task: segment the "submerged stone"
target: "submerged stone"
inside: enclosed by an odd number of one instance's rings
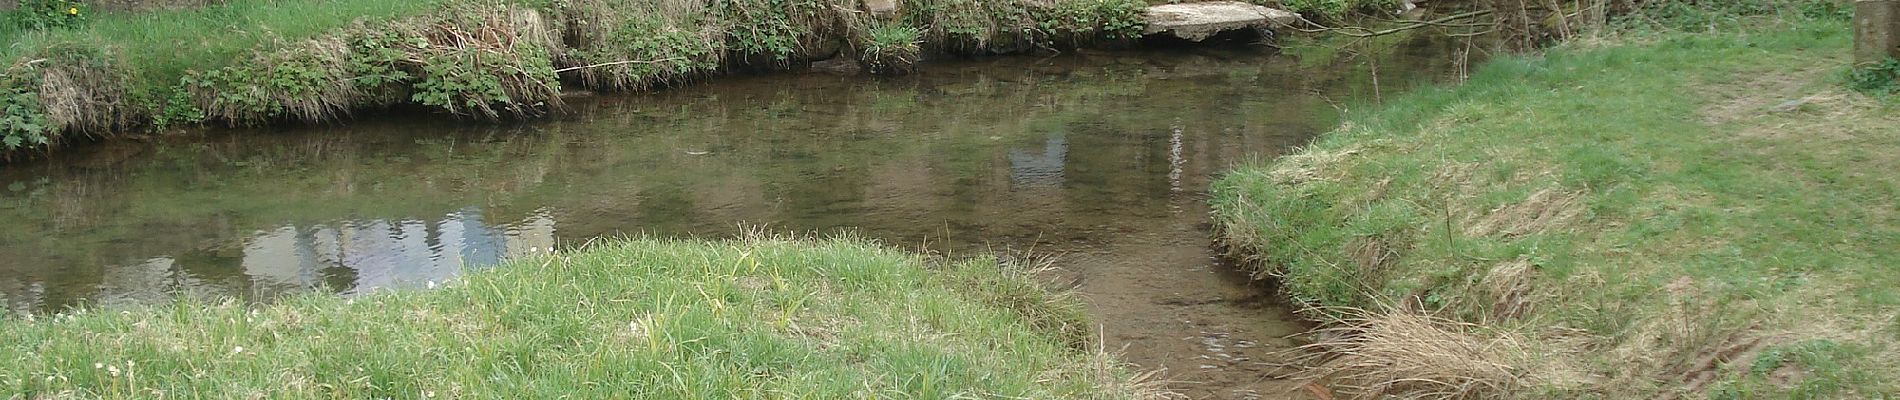
[[[1298,19],[1298,15],[1287,11],[1235,1],[1207,2],[1159,5],[1146,8],[1145,15],[1146,27],[1144,35],[1164,34],[1191,41],[1200,41],[1224,32],[1243,30],[1266,29],[1290,24]]]

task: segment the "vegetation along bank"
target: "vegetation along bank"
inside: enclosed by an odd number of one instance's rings
[[[1091,342],[1083,309],[1077,300],[1042,289],[1021,266],[987,260],[943,262],[848,238],[813,240],[755,237],[728,241],[634,240],[597,244],[575,253],[524,258],[467,276],[438,289],[388,292],[349,299],[322,294],[294,297],[266,306],[192,303],[0,320],[0,392],[24,398],[155,398],[206,395],[234,398],[658,398],[683,399],[784,398],[1028,398],[1145,399],[1161,394],[1154,385],[1141,382]]]
[[[1305,372],[1309,378],[1372,395],[1481,398],[1887,398],[1900,393],[1900,273],[1900,214],[1897,210],[1900,127],[1889,72],[1850,72],[1850,35],[1845,18],[1831,7],[1769,7],[1754,13],[1710,13],[1688,1],[1592,34],[1580,35],[1541,54],[1501,57],[1479,68],[1460,86],[1420,90],[1349,114],[1346,124],[1290,156],[1238,169],[1217,183],[1213,196],[1222,236],[1235,254],[1282,281],[1282,290],[1334,327],[1311,349],[1324,351]],[[1767,2],[1810,6],[1821,2]]]
[[[971,55],[1059,48],[1094,41],[1134,38],[1141,30],[1141,0],[902,0],[871,10],[856,0],[648,0],[447,0],[413,1],[353,0],[308,1],[234,0],[213,5],[132,12],[96,12],[71,0],[27,0],[12,14],[0,37],[13,44],[0,52],[6,67],[0,83],[0,152],[45,149],[69,141],[206,123],[239,126],[286,121],[333,122],[362,111],[401,106],[421,107],[444,113],[490,119],[535,116],[561,108],[562,90],[637,91],[678,84],[720,72],[785,68],[815,60],[848,57],[874,73],[902,73],[926,54]]]

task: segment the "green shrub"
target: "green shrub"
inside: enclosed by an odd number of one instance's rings
[[[48,145],[50,131],[44,109],[38,97],[39,79],[38,75],[22,68],[17,68],[0,75],[0,150],[12,151],[27,147]]]
[[[313,53],[291,54],[288,59],[274,60],[259,59],[247,64],[221,68],[191,75],[182,80],[187,90],[194,90],[208,97],[207,105],[214,115],[238,125],[254,124],[292,115],[307,121],[321,121],[329,117],[334,110],[321,104],[340,102],[340,99],[328,99],[326,87],[341,79],[337,71],[330,70],[324,61]]]
[[[504,110],[510,115],[535,115],[541,112],[541,98],[517,98],[511,94],[541,93],[550,96],[559,92],[559,82],[546,50],[536,46],[526,46],[521,56],[513,59],[493,56],[487,48],[461,48],[432,54],[424,60],[424,73],[421,81],[415,84],[412,100],[423,105],[437,107],[456,115],[478,115],[490,118],[498,118]],[[503,110],[496,110],[493,106],[501,106]]]
[[[569,56],[581,64],[596,65],[577,71],[584,85],[594,88],[620,90],[637,90],[680,81],[716,69],[724,49],[722,43],[708,39],[713,36],[697,25],[704,22],[704,16],[692,16],[690,20],[670,21],[661,15],[633,15],[612,22],[599,38],[585,42],[570,42]]]
[[[919,28],[922,39],[931,51],[967,55],[995,53],[1000,49],[1030,48],[1036,40],[1035,23],[1028,7],[1020,1],[939,0],[906,0],[901,8],[906,11],[904,23]]]
[[[42,148],[59,142],[63,134],[80,133],[96,134],[135,125],[134,119],[139,118],[139,109],[112,100],[126,97],[124,71],[117,69],[104,51],[96,46],[79,42],[54,42],[24,52],[19,60],[0,73],[0,119],[0,152],[29,148]]]
[[[1399,0],[1286,0],[1280,5],[1288,10],[1308,16],[1329,20],[1337,20],[1342,19],[1350,12],[1357,11],[1380,12],[1388,12],[1399,7]]]
[[[1703,31],[1732,28],[1747,18],[1772,15],[1818,19],[1846,20],[1851,17],[1851,7],[1837,0],[1654,0],[1638,3],[1631,12],[1615,18],[1623,28],[1644,28],[1686,31]]]
[[[158,101],[147,99],[150,103],[145,106],[153,112],[152,130],[161,131],[174,127],[200,123],[206,120],[206,112],[191,101],[190,92],[184,83],[165,91],[162,100]]]
[[[1336,17],[1343,16],[1348,9],[1348,0],[1288,0],[1283,5],[1290,11],[1296,12],[1301,14],[1325,17]]]
[[[813,33],[813,25],[824,5],[815,0],[760,0],[746,1],[729,0],[720,2],[727,25],[727,35],[728,47],[740,54],[739,61],[753,63],[774,63],[783,64],[789,62],[801,48],[801,42]]]
[[[1800,4],[1796,7],[1804,17],[1820,20],[1848,21],[1852,19],[1854,12],[1853,6],[1849,3],[1842,1],[1811,1]]]
[[[1059,44],[1071,45],[1097,38],[1118,39],[1138,38],[1145,25],[1142,15],[1146,2],[1138,0],[1078,0],[1058,3],[1053,7],[1039,10],[1036,17],[1042,31],[1050,40]]]
[[[1900,59],[1889,58],[1879,63],[1855,69],[1850,72],[1848,79],[1849,86],[1858,91],[1877,96],[1888,96],[1900,94]]]
[[[347,63],[348,72],[352,77],[352,83],[364,89],[372,89],[406,83],[412,80],[413,76],[401,68],[400,63],[409,56],[404,47],[417,47],[427,43],[422,38],[412,38],[389,32],[376,32],[361,35],[351,39],[349,57]]]
[[[860,60],[868,70],[874,73],[908,73],[919,59],[921,37],[922,33],[920,29],[899,23],[881,23],[867,29],[860,54]]]

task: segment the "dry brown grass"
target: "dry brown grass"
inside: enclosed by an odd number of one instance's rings
[[[681,0],[660,0],[636,2],[597,0],[577,0],[564,6],[560,14],[562,42],[576,51],[564,52],[557,57],[558,63],[586,87],[604,90],[642,90],[686,81],[708,72],[724,62],[725,31],[704,2]],[[644,32],[629,30],[643,27]],[[675,42],[657,39],[675,39],[681,41]],[[640,46],[628,46],[638,41]]]
[[[548,3],[501,0],[453,0],[424,6],[392,7],[390,15],[363,16],[351,25],[347,11],[325,16],[337,24],[302,32],[272,33],[270,27],[220,26],[199,29],[261,31],[254,43],[219,51],[229,59],[168,59],[122,48],[97,48],[91,64],[49,60],[34,67],[45,71],[44,87],[11,89],[34,89],[44,106],[27,114],[46,114],[55,142],[61,134],[104,134],[148,127],[163,129],[202,122],[253,125],[284,121],[331,122],[347,118],[351,112],[414,102],[452,114],[492,119],[536,116],[562,108],[562,84],[597,90],[652,90],[731,70],[794,68],[806,62],[853,56],[870,61],[872,71],[905,71],[931,53],[978,54],[1021,52],[1043,47],[1082,44],[1081,36],[1121,34],[1082,20],[1093,18],[1125,18],[1133,5],[1085,0],[903,0],[897,10],[873,17],[863,2],[853,0],[704,2],[692,0],[573,0]],[[137,9],[144,5],[195,7],[210,2],[190,0],[114,1]],[[274,2],[243,2],[249,13],[271,12]],[[117,59],[133,56],[136,62],[165,61],[165,65],[125,65]],[[872,47],[868,33],[879,27],[887,28]],[[20,55],[54,48],[35,42]],[[215,44],[216,37],[187,37]],[[33,60],[22,55],[15,66]]]
[[[1539,233],[1565,224],[1574,220],[1582,214],[1584,209],[1581,200],[1585,197],[1583,191],[1569,191],[1552,188],[1546,188],[1534,192],[1523,201],[1503,206],[1489,211],[1465,227],[1465,235],[1473,237],[1500,235],[1507,237],[1515,237]]]
[[[100,135],[135,126],[144,116],[145,110],[131,103],[131,97],[127,92],[131,85],[129,76],[116,69],[111,62],[104,60],[94,60],[85,62],[61,62],[51,64],[42,71],[39,95],[49,122],[55,130],[93,135]]]
[[[1130,366],[1119,361],[1123,359],[1122,355],[1109,352],[1101,340],[1096,340],[1098,345],[1092,350],[1093,356],[1088,358],[1088,363],[1079,368],[1079,373],[1086,375],[1088,380],[1107,393],[1118,393],[1135,400],[1187,400],[1187,396],[1169,389],[1170,382],[1162,378],[1162,371],[1158,370],[1130,374],[1124,370]]]
[[[353,110],[384,106],[407,101],[412,88],[405,82],[388,81],[378,86],[362,85],[352,69],[354,63],[383,62],[376,56],[357,53],[375,51],[351,44],[371,37],[398,38],[386,48],[400,53],[391,66],[404,72],[415,82],[437,80],[460,83],[491,81],[498,84],[506,100],[454,98],[440,105],[451,114],[485,117],[536,115],[561,106],[559,82],[549,73],[535,73],[527,68],[549,62],[548,56],[562,52],[561,39],[554,26],[535,10],[496,4],[473,3],[457,5],[433,14],[408,18],[377,26],[359,25],[330,35],[279,46],[254,54],[247,64],[196,74],[186,89],[194,105],[204,112],[205,118],[233,125],[249,125],[286,119],[307,122],[335,121],[345,117]]]
[[[1401,259],[1402,254],[1410,244],[1405,240],[1399,240],[1387,235],[1372,235],[1358,237],[1348,242],[1346,250],[1357,268],[1354,272],[1363,287],[1375,287],[1382,282],[1393,272],[1390,267]]]
[[[316,84],[292,92],[273,87],[268,79],[250,80],[244,84],[228,86],[188,86],[196,104],[209,117],[237,125],[264,121],[279,115],[305,122],[333,121],[345,116],[354,108],[360,107],[365,94],[346,73],[351,53],[348,43],[341,37],[324,37],[284,46],[283,50],[257,54],[244,70],[268,74],[306,71],[323,75],[320,79],[312,80]],[[258,99],[282,106],[262,109],[234,99]]]
[[[475,4],[457,6],[425,23],[412,36],[426,37],[431,45],[426,48],[411,48],[412,56],[423,60],[458,59],[481,67],[484,58],[502,58],[492,70],[462,71],[468,74],[487,74],[498,80],[508,100],[503,103],[477,102],[465,109],[449,106],[450,113],[496,118],[504,113],[513,116],[539,115],[545,111],[562,108],[559,83],[553,76],[540,76],[522,67],[549,61],[543,59],[562,52],[564,48],[554,25],[535,10],[498,4]]]
[[[1482,295],[1490,300],[1488,307],[1491,311],[1489,317],[1496,321],[1509,320],[1530,312],[1539,303],[1534,285],[1536,275],[1530,259],[1521,258],[1497,264],[1484,275],[1479,284]]]
[[[933,51],[969,54],[998,49],[1023,48],[1029,47],[1032,38],[1027,31],[1036,24],[1029,14],[1026,5],[1042,3],[1019,0],[988,1],[972,0],[905,0],[901,6],[906,9],[922,9],[926,7],[932,7],[942,12],[920,14],[917,21],[911,21],[924,29],[922,33],[923,39]]]
[[[1276,161],[1274,169],[1269,172],[1275,183],[1286,186],[1292,186],[1312,181],[1320,180],[1343,173],[1344,168],[1339,166],[1359,153],[1358,148],[1348,147],[1343,149],[1330,151],[1313,149],[1295,152]],[[1350,127],[1343,127],[1334,132],[1344,131]]]
[[[45,135],[49,145],[57,146],[77,135],[100,136],[131,127],[146,119],[146,109],[133,103],[130,90],[132,78],[118,60],[109,56],[109,52],[93,44],[77,43],[52,43],[26,53],[23,58],[0,72],[0,76],[10,76],[10,81],[27,86],[6,88],[35,94],[41,114],[45,119]]]
[[[1482,329],[1476,325],[1428,316],[1417,312],[1397,310],[1374,312],[1363,310],[1345,310],[1349,317],[1332,326],[1319,329],[1315,343],[1296,349],[1293,357],[1306,367],[1294,375],[1299,379],[1329,386],[1350,398],[1367,399],[1482,399],[1515,398],[1540,384],[1540,375],[1524,366],[1546,364],[1532,361],[1535,352],[1530,349],[1529,339],[1511,333]]]
[[[1732,82],[1702,85],[1698,88],[1701,95],[1709,99],[1701,108],[1700,113],[1704,121],[1712,125],[1739,122],[1769,113],[1773,108],[1787,101],[1804,101],[1802,89],[1813,85],[1831,70],[1823,68],[1810,68],[1792,73],[1780,72],[1769,72],[1738,74],[1732,77]]]
[[[524,68],[548,61],[541,59],[564,51],[561,38],[553,23],[536,10],[505,5],[476,3],[458,5],[438,14],[393,25],[402,37],[424,37],[430,45],[405,47],[410,70],[423,70],[418,79],[447,78],[430,76],[426,66],[445,64],[473,65],[474,69],[452,70],[452,74],[485,75],[498,81],[508,102],[452,102],[447,108],[453,114],[489,117],[537,115],[562,106],[559,83],[551,76],[541,76]]]

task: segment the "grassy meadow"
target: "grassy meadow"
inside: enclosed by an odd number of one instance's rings
[[[1083,309],[1074,299],[1042,289],[1023,267],[982,260],[949,262],[889,249],[857,239],[798,240],[754,237],[729,241],[639,239],[595,244],[584,250],[523,259],[476,273],[433,290],[393,291],[351,298],[314,294],[263,306],[182,300],[178,304],[0,320],[0,392],[23,398],[656,398],[695,399],[770,398],[855,399],[1033,398],[1140,399],[1160,394],[1092,345]]]
[[[1900,114],[1893,103],[1847,89],[1851,34],[1840,18],[1763,17],[1738,19],[1711,32],[1662,30],[1609,33],[1560,45],[1540,55],[1503,56],[1477,68],[1463,85],[1425,89],[1353,111],[1343,126],[1287,157],[1240,168],[1216,183],[1213,200],[1224,239],[1234,252],[1283,282],[1284,292],[1345,334],[1324,336],[1312,349],[1328,351],[1309,377],[1376,394],[1434,393],[1462,398],[1890,398],[1900,393],[1900,255],[1900,174]]]

